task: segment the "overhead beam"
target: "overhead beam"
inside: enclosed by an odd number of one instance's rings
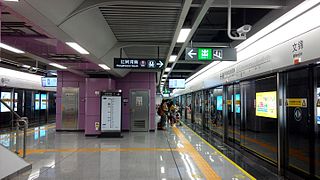
[[[253,8],[270,9],[281,9],[285,7],[286,5],[285,1],[281,0],[233,0],[232,3],[232,7],[235,8]],[[218,7],[227,8],[228,6],[227,1],[225,0],[214,0],[216,1],[212,3],[210,7]],[[196,3],[192,4],[192,7],[201,7],[201,4],[199,3]]]
[[[203,42],[191,42],[193,43],[188,43],[188,45],[186,46],[191,47],[230,47],[230,43],[219,43]],[[183,44],[178,44],[174,47],[182,47]]]
[[[215,1],[213,0],[205,0],[201,6],[201,7],[196,14],[196,16],[195,16],[191,30],[185,42],[183,43],[179,52],[177,55],[177,59],[179,59],[187,46],[188,46],[191,39],[193,35],[196,31],[207,12],[210,7],[210,3],[211,4]],[[175,65],[177,61],[175,61],[171,67],[170,73],[169,71],[168,74],[170,74],[174,68]],[[171,53],[170,51],[170,55],[168,55],[170,58]]]
[[[169,59],[171,55],[176,44],[176,42],[178,38],[180,32],[184,22],[186,18],[192,3],[192,0],[185,0],[183,4],[182,8],[176,28],[169,50],[168,49],[168,54],[165,63],[164,67],[165,66],[166,68],[169,62]],[[157,83],[158,86],[160,84],[161,78],[164,73],[164,71],[162,71],[159,75]],[[177,58],[179,58],[178,56]]]
[[[184,60],[179,60],[178,59],[177,64],[206,64],[206,65],[211,63],[213,61],[198,61]]]
[[[177,73],[190,73],[195,71],[193,70],[179,69],[175,69],[170,72]]]

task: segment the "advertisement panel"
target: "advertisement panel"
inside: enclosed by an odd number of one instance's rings
[[[271,91],[269,92],[257,92],[256,95],[256,116],[266,117],[271,118],[277,118],[277,96],[276,91]]]
[[[217,96],[217,110],[222,111],[223,109],[223,100],[222,96]]]
[[[35,110],[39,110],[40,108],[40,94],[35,94]]]
[[[41,108],[40,106],[41,110],[43,110],[47,109],[47,95],[45,94],[41,94]]]

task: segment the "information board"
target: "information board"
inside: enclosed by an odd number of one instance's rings
[[[114,68],[129,69],[141,69],[156,70],[160,70],[164,68],[164,59],[144,59],[126,58],[114,58]]]
[[[222,111],[223,109],[223,97],[222,96],[218,96],[216,97],[217,101],[216,107],[217,105],[216,109],[219,111]]]
[[[55,77],[42,77],[42,87],[57,87],[57,78]]]
[[[185,87],[185,79],[169,79],[169,88],[182,89],[186,88]]]
[[[121,132],[121,104],[122,100],[121,99],[121,92],[103,92],[101,95],[101,132]]]

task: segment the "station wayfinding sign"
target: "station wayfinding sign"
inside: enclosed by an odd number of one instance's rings
[[[142,69],[155,70],[159,70],[164,69],[164,59],[144,59],[126,58],[114,58],[114,68],[131,69]]]
[[[236,50],[233,48],[186,48],[185,56],[185,60],[189,60],[210,61],[236,61],[237,57],[236,56]]]

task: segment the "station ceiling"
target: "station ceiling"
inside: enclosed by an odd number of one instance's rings
[[[50,70],[58,69],[47,64],[54,62],[68,67],[67,70],[83,76],[103,75],[108,76],[122,77],[134,70],[113,69],[113,58],[119,56],[134,58],[161,58],[166,60],[165,66],[173,68],[170,72],[158,71],[157,76],[158,86],[161,81],[161,77],[166,73],[169,78],[182,78],[186,79],[210,63],[211,62],[189,61],[184,59],[185,47],[234,47],[238,42],[234,42],[227,37],[227,0],[165,0],[161,1],[155,0],[75,0],[71,1],[67,0],[21,0],[17,2],[2,2],[1,25],[1,42],[26,50],[26,54],[16,54],[1,50],[1,57],[9,62],[1,62],[0,66],[13,66],[17,69],[25,70],[20,65],[35,66],[37,60],[40,74]],[[232,30],[235,30],[245,24],[249,24],[253,26],[252,32],[249,36],[286,12],[302,1],[298,0],[232,0]],[[76,42],[89,51],[89,55],[80,54],[67,46],[64,42]],[[186,43],[176,43],[181,28],[192,28]],[[170,55],[178,55],[178,60],[173,63],[168,63]],[[97,64],[105,64],[112,69],[107,71],[100,68]]]

